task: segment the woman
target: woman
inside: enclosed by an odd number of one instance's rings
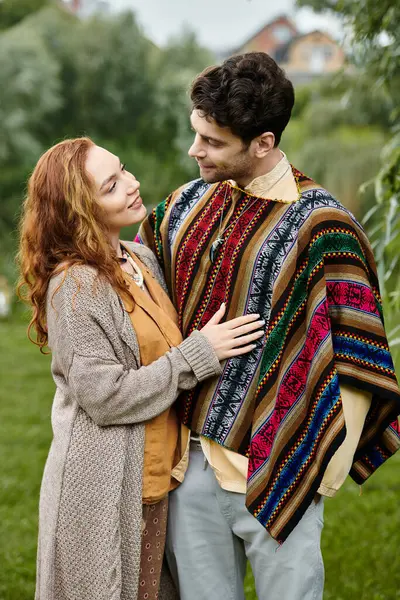
[[[43,477],[40,504],[36,600],[150,600],[158,597],[165,532],[167,495],[170,488],[178,483],[171,478],[183,455],[179,429],[171,406],[181,390],[193,388],[200,380],[220,374],[220,360],[252,350],[254,341],[263,335],[258,315],[243,316],[221,325],[223,306],[204,328],[182,342],[173,307],[163,289],[164,283],[156,260],[149,250],[138,245],[120,242],[120,228],[142,221],[146,212],[139,193],[140,185],[113,154],[97,146],[88,137],[60,142],[41,157],[30,179],[22,220],[20,250],[21,286],[34,310],[30,328],[35,327],[41,351],[47,344],[52,352],[52,373],[56,386],[52,415],[53,439]]]

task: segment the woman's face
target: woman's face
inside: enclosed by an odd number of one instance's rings
[[[86,170],[93,178],[97,187],[99,203],[105,211],[108,227],[113,234],[119,232],[122,227],[128,226],[142,221],[146,215],[146,209],[140,196],[140,182],[129,172],[125,168],[117,156],[98,146],[92,146],[89,151],[86,162]]]

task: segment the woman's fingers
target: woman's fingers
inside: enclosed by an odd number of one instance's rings
[[[262,331],[258,330],[258,331],[239,337],[235,337],[232,341],[232,347],[235,348],[243,346],[248,344],[264,336],[264,331]]]
[[[262,338],[265,334],[264,327],[265,323],[258,314],[243,315],[225,323],[220,323],[226,311],[226,307],[223,303],[220,308],[200,331],[205,335],[213,347],[219,360],[222,360],[250,352],[257,346],[253,342]]]
[[[261,320],[252,321],[251,323],[237,327],[230,331],[235,337],[241,336],[252,332],[261,328],[265,325],[265,321],[261,319]]]
[[[245,315],[238,317],[237,317],[226,322],[225,325],[228,329],[235,329],[242,326],[249,324],[260,319],[260,315],[258,314],[247,314],[249,315]]]
[[[223,302],[218,310],[211,318],[208,322],[206,326],[209,325],[214,325],[219,324],[225,313],[226,309],[226,304],[224,303]]]

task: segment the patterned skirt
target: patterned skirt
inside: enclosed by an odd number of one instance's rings
[[[143,505],[143,526],[139,583],[139,588],[137,600],[157,600],[159,596],[160,579],[164,553],[167,523],[168,503],[168,497],[154,504],[150,505]]]

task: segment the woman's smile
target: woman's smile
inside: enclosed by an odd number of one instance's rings
[[[140,194],[136,194],[134,200],[131,200],[130,204],[126,207],[130,210],[136,210],[142,206],[143,202],[141,197]]]

